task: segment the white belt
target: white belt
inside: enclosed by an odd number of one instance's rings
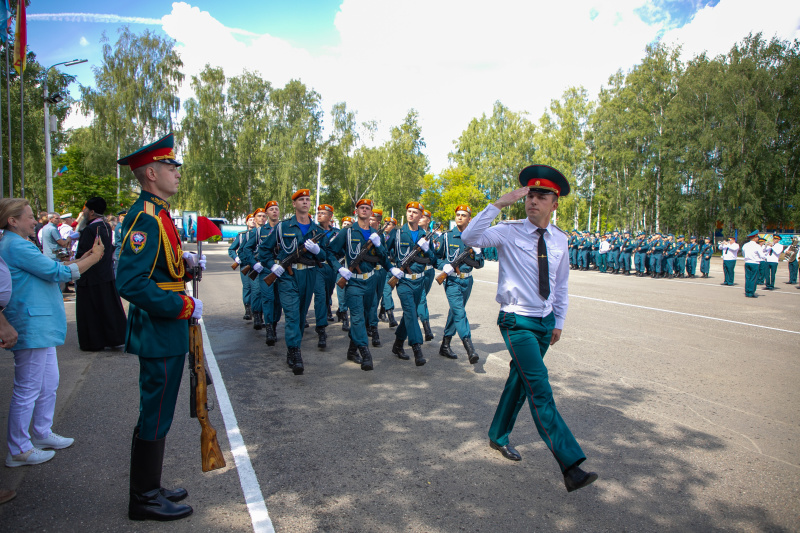
[[[291,268],[294,269],[298,270],[302,270],[314,268],[316,267],[315,265],[295,264],[291,264]]]
[[[468,272],[464,273],[459,273],[461,274],[456,273],[456,276],[461,279],[464,279],[472,276],[472,274],[471,272]]]
[[[356,279],[365,280],[370,278],[374,273],[374,271],[371,271],[371,272],[359,274],[355,273],[352,274],[351,279]]]
[[[426,265],[424,270],[427,271],[434,268],[433,265],[429,265],[431,264],[427,265]]]
[[[378,264],[376,264],[374,268],[374,271],[378,271],[382,269],[383,268],[382,265]]]
[[[407,274],[404,277],[404,279],[408,279],[413,280],[424,278],[422,277],[425,277],[424,271],[423,273]]]

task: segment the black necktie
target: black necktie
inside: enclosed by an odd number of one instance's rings
[[[548,261],[547,248],[544,236],[546,229],[539,228],[536,230],[539,234],[539,238],[537,250],[538,252],[539,282],[539,292],[543,300],[547,300],[550,294],[549,273],[549,266]]]

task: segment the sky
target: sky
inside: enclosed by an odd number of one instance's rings
[[[128,24],[136,34],[148,29],[175,40],[187,76],[180,93],[182,102],[192,96],[189,80],[207,64],[222,67],[229,78],[247,70],[256,71],[278,88],[296,78],[320,93],[326,118],[335,102],[346,102],[360,122],[376,120],[379,124],[378,142],[387,139],[390,127],[401,124],[410,108],[417,109],[432,173],[438,173],[449,165],[448,154],[471,119],[490,113],[496,100],[537,122],[552,99],[558,99],[567,87],[583,85],[593,98],[616,70],[628,71],[642,59],[647,45],[655,41],[681,45],[685,60],[705,51],[712,56],[723,54],[749,33],[762,32],[766,38],[800,39],[800,3],[796,0],[601,0],[550,2],[523,0],[260,0],[171,2],[163,0],[139,0],[132,2],[34,0],[28,8],[28,46],[45,66],[76,58],[89,60],[86,64],[63,68],[84,85],[94,85],[92,67],[101,64],[103,32],[114,43],[118,29]],[[84,125],[88,119],[74,112],[67,125]]]

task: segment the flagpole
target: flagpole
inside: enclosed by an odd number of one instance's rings
[[[10,76],[9,65],[9,59],[8,42],[5,51],[6,75],[7,103],[8,131],[9,140],[8,153],[9,175],[9,198],[14,198],[13,189],[13,167],[12,158],[11,125],[11,101],[10,84],[9,80]]]
[[[4,165],[2,161],[3,142],[2,121],[2,93],[0,90],[0,198],[4,198]],[[8,44],[8,39],[3,43],[6,50],[7,50]],[[5,31],[5,28],[1,28],[0,31]],[[6,70],[6,75],[8,75],[7,68]],[[10,137],[9,142],[10,144]]]
[[[21,136],[20,157],[20,162],[21,198],[25,199],[25,186],[24,163],[24,68],[20,74],[20,132]]]

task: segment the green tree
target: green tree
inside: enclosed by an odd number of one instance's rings
[[[475,214],[484,208],[490,201],[475,183],[475,177],[466,167],[450,167],[437,176],[427,174],[424,178],[424,190],[421,201],[426,208],[431,211],[433,219],[442,222],[447,229],[449,221],[455,218],[455,208],[459,205],[464,204],[469,206]]]

